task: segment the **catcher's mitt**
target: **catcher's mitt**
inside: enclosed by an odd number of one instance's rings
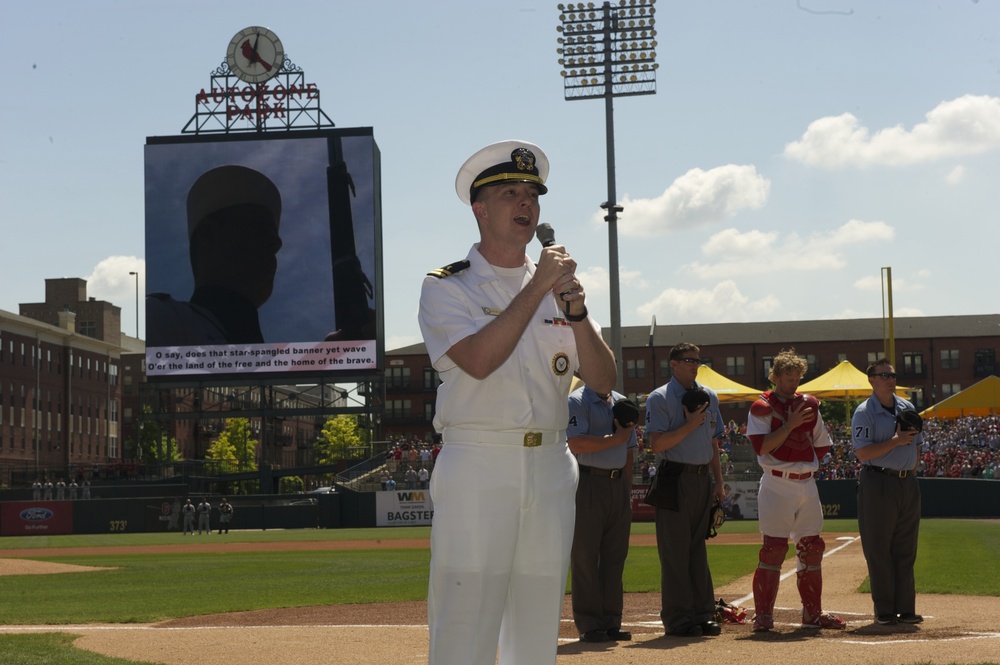
[[[706,539],[712,538],[717,535],[717,529],[723,525],[726,519],[724,510],[720,501],[716,500],[710,509],[709,527],[706,535]]]
[[[640,415],[639,408],[637,404],[629,399],[625,398],[614,403],[612,408],[614,417],[618,424],[626,428],[638,423]]]
[[[710,402],[709,394],[701,388],[696,385],[685,392],[681,399],[683,407],[689,412],[693,412],[697,410],[703,405]]]
[[[723,598],[719,598],[716,604],[715,611],[715,621],[721,624],[744,624],[746,620],[746,609],[736,606],[726,602]]]
[[[901,431],[915,430],[917,433],[922,432],[923,420],[919,413],[912,409],[907,408],[898,412],[896,416],[896,420]]]

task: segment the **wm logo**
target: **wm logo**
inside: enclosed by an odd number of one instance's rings
[[[424,501],[425,497],[423,492],[397,492],[397,499],[400,501]]]

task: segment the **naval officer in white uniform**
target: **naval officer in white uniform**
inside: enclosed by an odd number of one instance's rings
[[[616,380],[615,358],[587,313],[584,290],[575,276],[576,264],[561,244],[543,248],[538,263],[525,254],[539,221],[539,196],[547,192],[548,159],[536,145],[522,141],[505,141],[484,147],[464,163],[455,182],[460,200],[471,205],[481,236],[466,258],[429,274],[422,287],[418,319],[428,352],[443,382],[438,389],[434,423],[444,442],[429,485],[435,508],[432,530],[428,612],[430,635],[429,665],[494,665],[499,647],[500,665],[542,665],[555,662],[561,611],[574,528],[578,467],[566,444],[567,398],[574,372],[599,392],[609,393]]]

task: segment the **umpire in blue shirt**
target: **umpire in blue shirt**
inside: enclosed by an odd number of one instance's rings
[[[852,419],[853,449],[862,466],[858,491],[859,530],[868,571],[877,624],[889,625],[898,623],[919,624],[924,618],[915,613],[915,583],[914,574],[921,509],[920,489],[914,473],[918,463],[918,447],[922,442],[919,431],[922,424],[911,403],[895,394],[897,374],[888,359],[880,359],[866,369],[873,391],[871,397],[857,407]]]
[[[578,460],[580,475],[576,496],[576,517],[571,559],[573,619],[583,642],[603,642],[631,640],[631,633],[621,629],[623,606],[623,571],[628,551],[631,521],[631,473],[637,441],[638,408],[619,393],[601,394],[584,385],[569,395],[569,420],[567,428],[567,444]],[[615,418],[615,403],[620,418],[629,422],[621,422]]]

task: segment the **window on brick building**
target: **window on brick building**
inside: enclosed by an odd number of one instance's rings
[[[902,361],[901,373],[906,376],[923,376],[925,373],[923,354],[918,352],[904,352],[902,355]]]
[[[961,385],[962,384],[956,383],[941,384],[942,398],[946,398],[958,393],[962,390]]]
[[[411,413],[411,400],[405,399],[401,400],[386,400],[385,416],[391,418],[402,418],[409,417]]]
[[[388,388],[405,388],[410,386],[410,368],[406,367],[389,367],[386,372],[386,382]]]
[[[979,377],[986,377],[997,373],[996,354],[994,349],[979,349],[975,351],[974,360],[974,376]]]

